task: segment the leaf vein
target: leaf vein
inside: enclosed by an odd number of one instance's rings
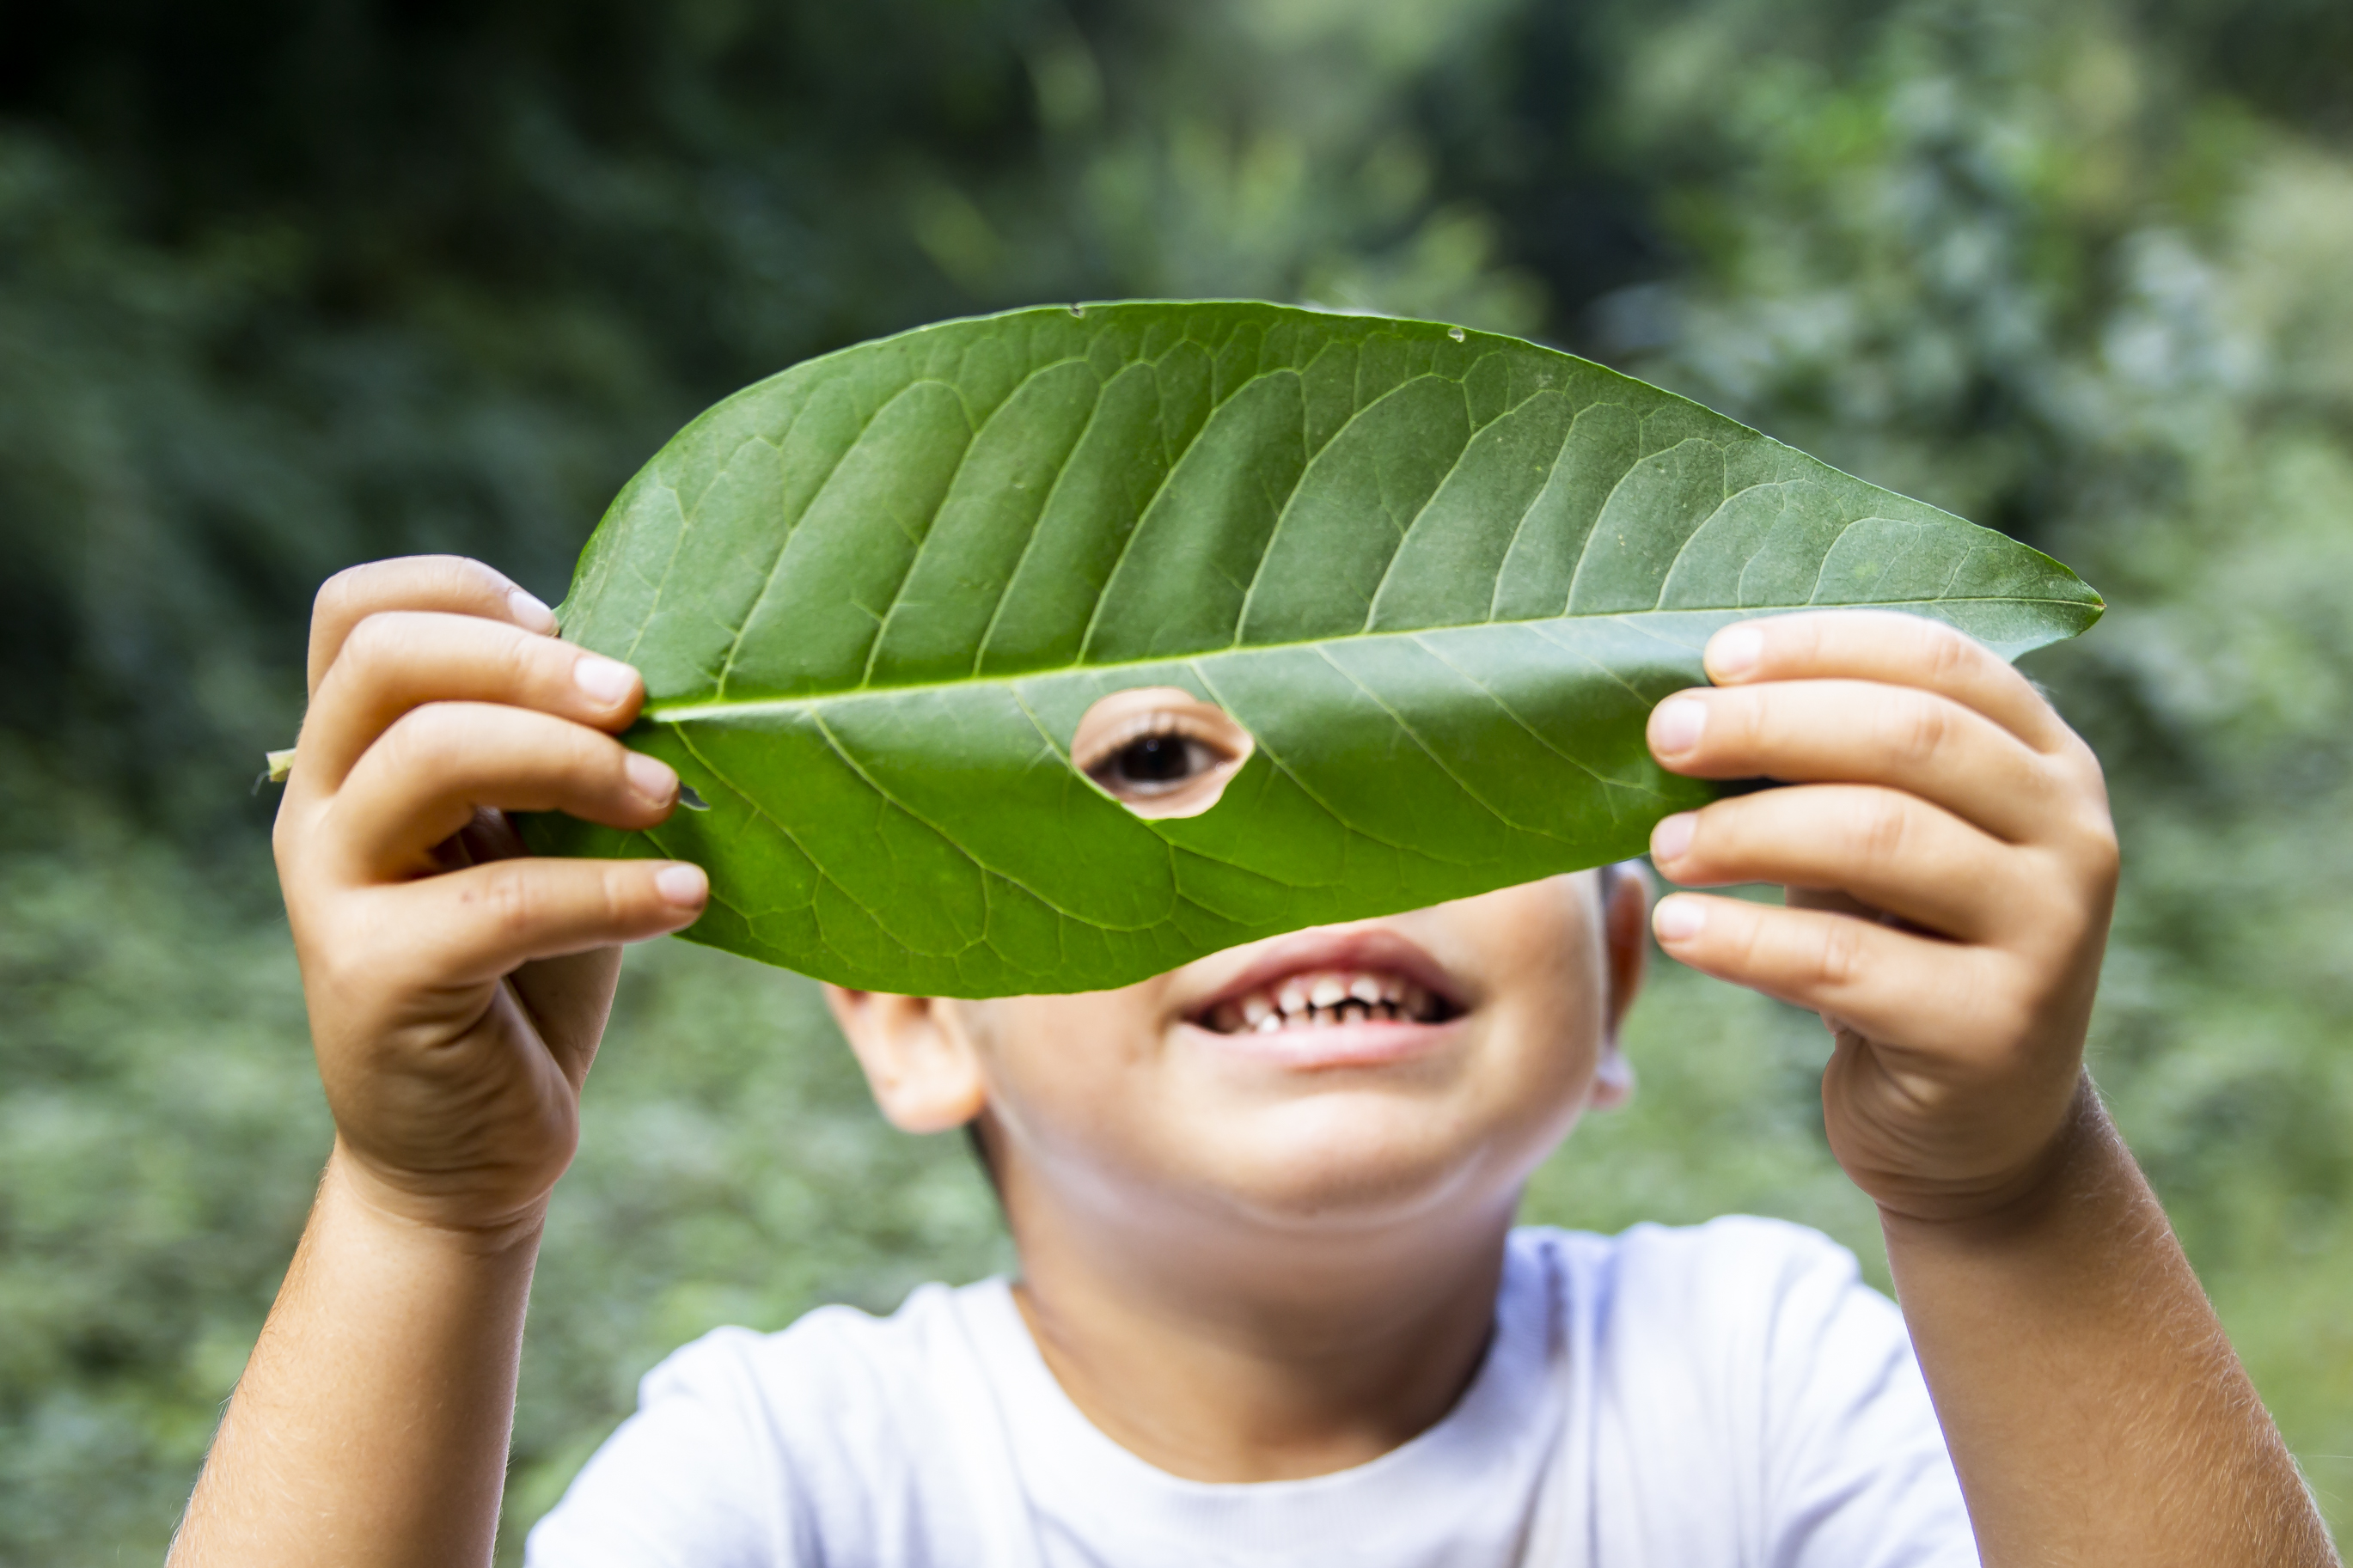
[[[1400,731],[1471,800],[1504,827],[1563,843],[1557,836],[1544,828],[1526,826],[1516,821],[1482,795],[1416,729],[1406,718],[1370,686],[1332,657],[1327,647],[1320,647],[1315,650],[1325,663],[1348,680],[1386,713]]]

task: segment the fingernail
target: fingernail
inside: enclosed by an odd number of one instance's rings
[[[580,688],[601,704],[613,705],[624,700],[631,690],[636,678],[634,670],[627,665],[596,655],[585,655],[575,663],[575,680]]]
[[[516,622],[527,629],[544,634],[554,633],[557,623],[553,611],[541,600],[523,589],[516,588],[508,593],[508,601]]]
[[[1670,698],[1653,711],[1648,730],[1653,752],[1662,757],[1686,753],[1697,745],[1705,725],[1706,704],[1691,697]]]
[[[697,907],[704,902],[708,893],[708,879],[702,868],[690,864],[680,863],[668,866],[655,875],[654,883],[657,891],[668,902],[684,908]]]
[[[625,770],[630,787],[650,803],[657,805],[668,805],[675,799],[680,781],[672,769],[658,759],[643,753],[632,752],[626,756]]]
[[[1704,926],[1706,917],[1704,905],[1695,899],[1680,896],[1670,896],[1660,902],[1654,913],[1654,931],[1662,943],[1685,941],[1698,934]]]
[[[1654,826],[1651,841],[1651,854],[1654,860],[1670,861],[1681,858],[1689,848],[1695,832],[1695,813],[1684,812],[1667,816]]]
[[[1750,623],[1724,628],[1712,638],[1704,654],[1704,663],[1711,677],[1721,679],[1744,674],[1755,667],[1761,656],[1763,638],[1761,629]]]

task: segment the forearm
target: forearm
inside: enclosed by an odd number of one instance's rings
[[[2293,1463],[2224,1335],[2156,1200],[2087,1083],[2060,1161],[2033,1204],[1971,1226],[1883,1216],[1897,1290],[1952,1453],[1988,1568],[2063,1563],[2194,1564],[2200,1568],[2334,1564],[2337,1560]]]
[[[340,1154],[331,1161],[301,1244],[216,1439],[169,1561],[173,1568],[384,1568],[490,1563],[502,1485],[522,1321],[538,1238],[536,1227],[499,1237],[462,1238],[418,1226],[369,1205]]]

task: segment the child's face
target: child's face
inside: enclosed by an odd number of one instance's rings
[[[1302,931],[1227,951],[1118,991],[966,1002],[835,993],[835,1004],[887,1114],[911,1130],[952,1126],[979,1112],[1017,1226],[1024,1195],[1040,1183],[1060,1198],[1145,1208],[1169,1203],[1273,1221],[1364,1222],[1511,1194],[1588,1105],[1621,1100],[1630,1081],[1614,1043],[1615,1025],[1641,976],[1647,893],[1639,876],[1584,872],[1399,915]]]

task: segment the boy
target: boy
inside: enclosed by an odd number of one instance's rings
[[[1835,1037],[1823,1099],[1834,1153],[1881,1208],[1904,1318],[1855,1281],[1851,1258],[1796,1228],[1751,1220],[1607,1238],[1510,1229],[1521,1182],[1586,1109],[1630,1091],[1614,1029],[1641,976],[1645,891],[1638,876],[1588,874],[1252,944],[1116,993],[973,1002],[835,993],[835,1007],[887,1116],[912,1131],[976,1125],[1021,1258],[1021,1282],[921,1291],[891,1321],[829,1309],[781,1335],[713,1334],[648,1378],[645,1402],[532,1539],[539,1564],[1440,1563],[1601,1564],[2329,1563],[2337,1559],[2295,1473],[2080,1066],[2116,861],[2097,764],[2025,680],[1976,644],[1915,617],[1846,613],[1741,624],[1710,643],[1711,688],[1668,699],[1651,719],[1653,752],[1683,773],[1795,781],[1661,823],[1652,858],[1680,883],[1783,882],[1791,908],[1677,893],[1651,921],[1673,957],[1821,1013]],[[311,656],[312,699],[276,837],[337,1142],[303,1244],[227,1415],[173,1554],[177,1565],[481,1563],[492,1542],[523,1308],[542,1213],[565,1163],[622,943],[691,924],[706,891],[691,866],[522,860],[498,809],[559,809],[622,827],[660,820],[678,781],[613,740],[642,699],[634,671],[555,640],[545,607],[473,563],[411,559],[349,572],[322,592]]]

